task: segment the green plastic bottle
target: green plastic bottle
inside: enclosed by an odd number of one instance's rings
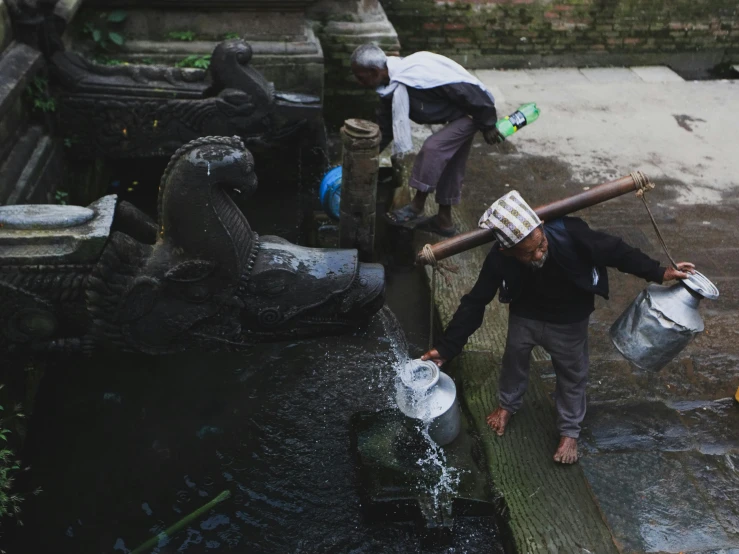
[[[540,112],[535,103],[528,103],[519,107],[519,109],[510,115],[496,122],[496,128],[501,135],[507,138],[523,127],[532,123],[538,119]]]

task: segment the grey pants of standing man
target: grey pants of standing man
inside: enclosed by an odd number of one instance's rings
[[[557,413],[557,426],[561,436],[578,439],[581,423],[586,413],[586,389],[589,363],[588,348],[588,334],[589,318],[577,323],[565,324],[555,324],[509,315],[508,332],[499,385],[499,396],[500,406],[512,413],[520,409],[529,380],[530,356],[533,348],[538,345],[544,348],[551,356],[556,376],[555,405]]]
[[[411,187],[423,192],[430,192],[435,191],[436,203],[444,205],[455,205],[460,204],[466,164],[475,135],[478,129],[471,118],[463,117],[448,124],[442,129],[426,139],[416,158],[409,183]]]

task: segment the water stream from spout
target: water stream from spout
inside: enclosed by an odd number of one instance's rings
[[[438,473],[439,477],[437,481],[424,486],[425,491],[432,498],[434,509],[441,509],[443,500],[452,498],[457,492],[461,477],[461,470],[449,465],[445,452],[430,436],[429,429],[432,419],[418,420],[418,426],[427,445],[424,455],[418,458],[417,465],[422,468],[427,468],[429,472]],[[382,323],[385,335],[390,341],[392,352],[395,358],[394,365],[396,387],[403,386],[399,373],[410,359],[408,355],[408,345],[405,335],[392,311],[385,306],[381,312]],[[415,405],[421,403],[425,391],[415,391],[411,400]],[[394,396],[391,401],[395,403]]]

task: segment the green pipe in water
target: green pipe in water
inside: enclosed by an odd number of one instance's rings
[[[159,544],[162,539],[170,537],[178,532],[189,523],[221,502],[230,497],[230,490],[225,490],[208,503],[184,517],[176,523],[141,545],[129,554],[143,554]]]

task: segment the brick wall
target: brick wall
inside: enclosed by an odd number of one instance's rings
[[[682,70],[739,61],[739,2],[735,0],[389,0],[381,0],[386,12],[398,33],[404,54],[420,50],[430,50],[450,56],[470,67],[505,67],[575,65],[627,65],[645,63],[664,63]]]

